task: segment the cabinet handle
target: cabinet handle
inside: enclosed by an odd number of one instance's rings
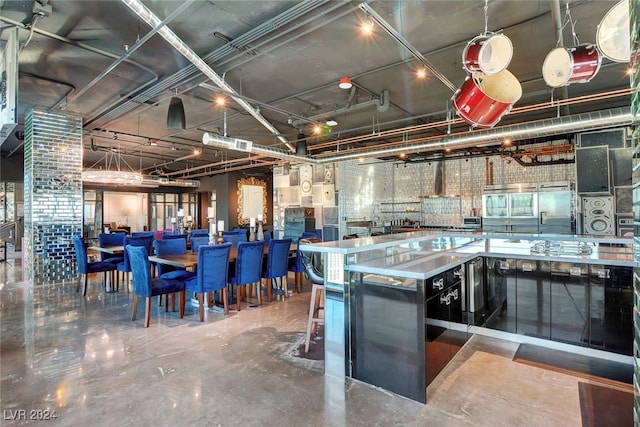
[[[435,289],[442,290],[444,286],[444,280],[445,279],[441,278],[437,280],[433,280],[432,285],[432,289]]]
[[[525,272],[531,272],[532,270],[532,264],[530,263],[522,263],[522,271]]]
[[[499,269],[504,270],[510,269],[509,268],[509,263],[506,261],[499,261]]]
[[[453,275],[458,278],[462,277],[463,271],[462,273],[462,269],[458,269],[460,270],[454,271]]]
[[[449,297],[453,297],[454,300],[457,300],[459,296],[459,294],[458,289],[453,290],[449,291],[448,296]]]
[[[572,276],[580,276],[581,274],[581,269],[577,267],[574,267],[569,269],[569,275]]]
[[[443,303],[447,305],[450,305],[451,301],[450,300],[451,296],[450,294],[444,295],[443,293],[440,297],[440,301],[441,305]]]
[[[599,269],[597,273],[599,278],[603,279],[610,278],[609,269]]]

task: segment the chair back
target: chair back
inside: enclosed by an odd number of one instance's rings
[[[194,237],[192,236],[190,241],[191,245],[191,248],[192,252],[198,252],[199,247],[203,245],[208,245],[209,243],[209,237],[207,236],[200,236]]]
[[[162,238],[162,240],[179,239],[184,239],[186,242],[187,237],[187,233],[180,233],[164,232]]]
[[[147,253],[151,253],[151,248],[153,241],[153,236],[142,237],[138,237],[126,236],[124,242],[125,251],[123,252],[123,256],[122,271],[131,272],[131,267],[129,257],[125,247],[129,246],[142,246],[147,249]],[[120,270],[120,265],[118,267]]]
[[[207,238],[209,234],[209,230],[207,229],[195,229],[191,231],[191,235],[190,233],[191,238],[198,237],[207,236]]]
[[[269,249],[263,275],[264,278],[274,278],[286,276],[288,271],[288,264],[290,247],[292,242],[292,238],[286,238],[284,239],[271,239],[268,243]]]
[[[143,246],[137,246],[127,245],[125,248],[131,267],[133,287],[135,293],[143,297],[151,297],[151,276],[147,249]]]
[[[224,243],[219,245],[203,245],[199,247],[198,252],[197,278],[198,288],[197,292],[207,292],[219,290],[225,288],[228,283],[228,272],[230,251],[233,245],[230,243]]]
[[[103,247],[112,246],[120,246],[124,244],[124,240],[125,234],[121,233],[100,233],[98,236],[98,240],[99,246]],[[115,256],[101,252],[100,255],[101,262],[109,258],[113,258]]]
[[[307,279],[313,283],[318,284],[324,284],[324,273],[322,257],[322,253],[310,252],[306,252],[298,249],[298,255],[302,263]],[[317,243],[322,241],[317,238],[308,238],[306,239],[300,239],[298,244],[300,245],[306,243]]]
[[[311,232],[306,232],[306,231],[301,234],[301,238],[317,238],[321,240],[322,239],[321,235],[321,231],[315,230],[317,231]]]
[[[178,238],[176,239],[171,239],[155,240],[153,242],[156,255],[160,256],[165,255],[178,254],[182,254],[186,253],[186,238]],[[165,273],[177,270],[183,270],[180,268],[162,264],[160,263],[156,263],[157,271],[157,275],[160,276]]]
[[[131,237],[152,237],[152,241],[155,237],[156,233],[155,231],[144,231],[142,232],[133,232],[131,233]]]
[[[72,239],[74,245],[76,258],[77,266],[78,271],[83,274],[87,274],[87,253],[84,241],[82,237],[73,236]]]
[[[237,246],[234,284],[238,284],[240,285],[258,282],[261,280],[265,241],[255,241],[253,242],[239,242]]]
[[[224,243],[229,242],[233,244],[235,247],[240,240],[240,236],[239,232],[235,231],[223,231],[222,235],[223,237],[223,241]]]
[[[264,239],[264,241],[269,242],[272,238],[271,232],[270,231],[266,231],[263,233]]]

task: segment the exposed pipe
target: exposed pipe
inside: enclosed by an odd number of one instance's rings
[[[218,62],[221,58],[236,52],[236,46],[247,45],[265,37],[271,33],[296,20],[308,13],[325,4],[329,0],[307,0],[298,3],[284,12],[253,28],[242,35],[234,38],[233,45],[226,43],[203,58],[208,63]],[[94,122],[96,127],[100,127],[117,119],[124,116],[132,110],[136,109],[165,91],[191,80],[200,75],[197,67],[192,64],[164,79],[156,85],[136,95],[129,100],[103,114],[90,118],[85,122],[85,126]]]
[[[162,26],[159,18],[138,0],[122,0],[127,6],[143,20],[153,28],[159,26],[158,32],[165,40],[218,86],[233,93],[238,93],[234,89],[168,27]],[[242,99],[234,97],[234,100],[260,123],[272,133],[293,152],[295,152],[295,147],[289,143],[273,125],[252,106]]]
[[[489,129],[453,134],[438,138],[430,138],[426,141],[421,137],[385,148],[372,149],[318,158],[312,158],[296,156],[275,148],[253,144],[251,152],[257,154],[278,158],[294,162],[320,164],[359,159],[369,157],[390,156],[420,152],[438,151],[448,148],[456,149],[473,147],[479,144],[504,140],[504,139],[517,140],[594,130],[611,127],[628,126],[632,123],[632,115],[629,107],[586,113],[564,117],[535,121]]]
[[[389,95],[389,91],[386,89],[381,93],[379,98],[372,98],[357,104],[350,105],[327,112],[312,116],[307,117],[299,120],[295,120],[292,124],[292,127],[299,128],[308,123],[313,123],[331,116],[338,115],[345,113],[357,111],[363,109],[372,105],[376,105],[378,112],[384,112],[388,110],[390,104]]]
[[[132,54],[154,35],[158,32],[160,28],[170,22],[191,4],[195,0],[186,0],[162,22],[161,26],[154,28],[141,39],[137,40],[135,44],[128,49],[115,61],[104,70],[82,89],[69,101],[67,102],[67,106],[75,101],[80,97],[91,89],[119,65],[123,62]]]

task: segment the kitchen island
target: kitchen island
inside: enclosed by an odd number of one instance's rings
[[[632,239],[555,235],[531,235],[499,233],[452,233],[417,231],[409,233],[388,235],[302,246],[300,249],[323,253],[325,281],[325,374],[340,378],[351,377],[383,388],[421,402],[426,402],[426,387],[473,333],[482,333],[522,342],[528,342],[630,362],[632,346],[632,273],[637,264],[633,259]]]

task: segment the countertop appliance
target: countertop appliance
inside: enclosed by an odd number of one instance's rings
[[[548,182],[539,184],[538,203],[539,215],[539,233],[575,234],[576,228],[576,202],[574,186],[572,182]]]

